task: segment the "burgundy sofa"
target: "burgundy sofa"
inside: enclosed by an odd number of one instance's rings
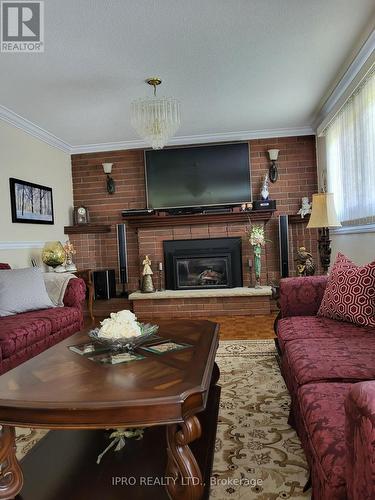
[[[64,307],[58,307],[49,309],[39,310],[4,317],[0,317],[0,375],[38,354],[67,337],[80,330],[83,326],[83,317],[82,304],[85,298],[85,282],[79,278],[74,278],[69,281],[64,297]],[[8,264],[0,264],[0,269],[9,269]]]
[[[280,318],[276,328],[278,349],[281,357],[281,370],[291,396],[291,408],[289,422],[296,430],[301,440],[310,468],[312,488],[312,499],[317,500],[375,500],[375,329],[329,319],[317,315],[327,281],[327,276],[282,279],[280,285]]]

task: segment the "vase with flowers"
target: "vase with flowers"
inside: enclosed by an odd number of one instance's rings
[[[151,340],[158,330],[159,327],[148,323],[146,324],[138,322],[136,316],[129,310],[123,310],[116,313],[111,313],[109,318],[104,319],[101,323],[101,327],[90,331],[88,334],[91,339],[110,348],[113,351],[126,352],[130,352],[147,341]]]
[[[66,271],[73,272],[77,271],[77,269],[73,261],[73,257],[76,253],[76,251],[73,244],[68,240],[67,240],[64,245],[63,247],[65,252],[66,258],[66,263],[65,265]]]
[[[256,282],[255,288],[260,288],[261,265],[261,261],[262,249],[266,244],[264,226],[256,225],[252,225],[248,231],[249,241],[253,248],[254,258],[254,267]]]

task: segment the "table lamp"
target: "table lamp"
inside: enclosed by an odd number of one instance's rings
[[[330,245],[331,241],[329,238],[329,228],[342,227],[337,217],[334,205],[334,197],[333,193],[322,193],[313,194],[312,201],[312,210],[309,222],[307,228],[319,228],[319,236],[318,245],[321,264],[325,274],[327,273],[330,263],[331,248]]]

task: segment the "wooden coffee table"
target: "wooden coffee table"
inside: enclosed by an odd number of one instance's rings
[[[23,473],[15,455],[15,426],[51,429],[103,429],[166,426],[166,436],[164,449],[160,449],[160,453],[167,451],[165,478],[173,478],[164,485],[170,498],[182,500],[196,500],[208,496],[207,474],[211,472],[214,439],[216,431],[217,413],[220,392],[216,384],[220,373],[214,361],[218,342],[218,325],[208,321],[160,321],[159,336],[191,346],[180,350],[159,354],[141,350],[144,359],[124,364],[113,365],[99,364],[71,351],[68,347],[87,341],[87,331],[80,332],[44,352],[0,377],[0,422],[3,426],[0,438],[0,499],[14,498],[23,488]],[[206,455],[203,461],[196,458],[188,446],[196,440],[201,441],[206,431],[210,433],[212,442],[203,446]],[[202,427],[208,399],[214,401],[209,424]],[[198,462],[202,463],[205,470],[201,471]],[[22,498],[30,498],[22,490]],[[217,396],[212,398],[213,390]],[[211,456],[207,457],[208,448]]]

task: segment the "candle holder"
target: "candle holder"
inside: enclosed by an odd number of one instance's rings
[[[252,259],[249,258],[248,260],[249,276],[249,288],[253,288],[254,287],[253,282],[252,269],[253,271],[253,263]]]
[[[163,284],[163,265],[161,261],[159,264],[158,270],[159,272],[159,287],[158,291],[164,291]]]

